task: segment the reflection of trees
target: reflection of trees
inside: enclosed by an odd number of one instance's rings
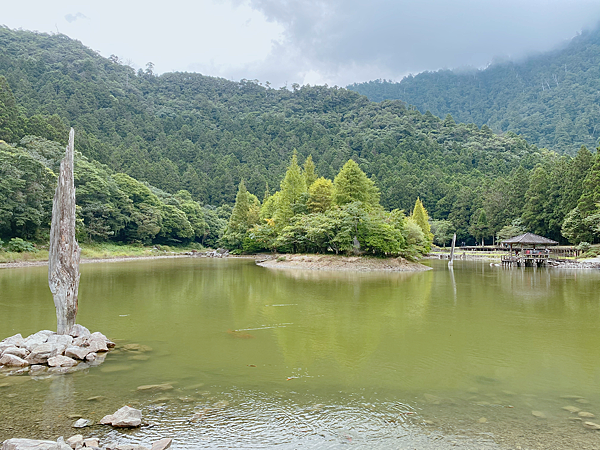
[[[426,308],[429,297],[432,277],[430,273],[366,273],[288,270],[266,272],[276,282],[270,283],[273,303],[293,303],[297,305],[284,307],[263,306],[264,315],[273,323],[294,323],[294,328],[276,328],[274,332],[287,364],[294,367],[303,367],[326,361],[336,361],[344,370],[361,368],[381,345],[388,345],[382,338],[387,334],[386,327],[397,327],[399,323],[418,319]]]

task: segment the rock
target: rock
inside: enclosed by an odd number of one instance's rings
[[[589,429],[596,430],[600,430],[600,425],[592,422],[587,421],[585,422],[584,423],[584,427],[585,427]]]
[[[98,448],[100,444],[99,443],[99,439],[95,438],[86,438],[88,439],[84,439],[83,443],[84,447],[89,448]]]
[[[55,441],[37,440],[26,439],[12,438],[14,439],[9,439],[3,442],[1,450],[57,450],[57,444]]]
[[[53,357],[49,358],[47,362],[50,367],[71,367],[76,365],[77,361],[69,357],[60,355]]]
[[[9,354],[6,354],[0,358],[0,365],[2,365],[14,367],[24,367],[29,365],[29,362],[26,360],[17,356]]]
[[[45,343],[50,335],[55,334],[51,331],[47,330],[42,330],[27,337],[24,341],[23,346],[30,351],[35,347],[41,344]]]
[[[583,411],[578,413],[578,416],[584,418],[595,418],[595,414],[588,412],[583,412]]]
[[[172,390],[173,386],[171,384],[163,383],[165,384],[149,385],[145,385],[137,387],[138,392],[139,391],[161,391]]]
[[[68,335],[59,335],[55,334],[57,335],[50,335],[46,343],[52,343],[59,344],[65,347],[65,348],[71,345],[73,341],[72,337]]]
[[[575,401],[581,404],[589,404],[589,401],[583,398],[579,398],[581,399],[578,399]]]
[[[79,324],[74,324],[71,328],[68,334],[69,335],[74,338],[75,338],[83,336],[88,336],[91,334],[89,330],[85,327]]]
[[[83,447],[84,441],[84,437],[80,434],[71,437],[67,439],[67,443],[71,448],[76,449]]]
[[[4,339],[0,342],[0,344],[5,344],[10,346],[23,347],[24,345],[24,341],[25,341],[21,334],[20,333]]]
[[[115,414],[104,416],[100,422],[102,424],[109,424],[115,427],[137,427],[141,425],[142,414],[140,410],[135,409],[128,406],[124,406],[114,413]]]
[[[148,448],[140,445],[132,444],[121,444],[114,447],[114,450],[149,450]]]
[[[65,351],[66,347],[62,344],[56,343],[44,343],[31,348],[31,354],[27,357],[27,361],[31,364],[38,364],[47,363],[48,359],[54,356],[62,355]]]
[[[487,418],[483,417],[477,420],[479,421],[477,422],[481,423],[485,423],[487,422]]]
[[[569,406],[571,405],[562,407],[562,409],[568,411],[572,413],[576,413],[580,411],[580,409],[574,406]]]
[[[7,348],[2,352],[1,353],[2,355],[11,354],[19,357],[23,359],[27,358],[27,357],[30,353],[26,348],[22,348],[14,346],[12,346]]]
[[[131,351],[147,352],[152,351],[152,348],[146,345],[143,345],[135,343],[130,343],[132,344],[126,344],[123,348],[124,350]]]
[[[64,353],[66,357],[81,359],[79,360],[84,360],[89,353],[91,353],[89,349],[85,347],[80,347],[72,346],[66,348]]]
[[[90,352],[91,353],[104,352],[108,352],[107,341],[105,340],[95,338],[97,339],[88,340],[88,344],[87,348]]]
[[[63,437],[61,436],[57,439],[56,444],[56,450],[71,450],[71,447],[65,442]]]
[[[85,360],[91,362],[96,360],[97,356],[97,354],[93,352],[86,355]]]
[[[75,428],[82,428],[87,427],[92,425],[92,421],[87,419],[81,418],[80,417],[72,426]]]
[[[546,414],[540,411],[532,411],[532,415],[538,418],[546,418]]]
[[[151,449],[152,450],[165,450],[169,448],[170,447],[172,442],[172,438],[165,438],[160,440],[153,443]]]

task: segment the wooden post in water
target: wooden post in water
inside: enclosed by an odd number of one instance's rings
[[[450,260],[448,264],[450,266],[454,265],[453,264],[454,255],[456,238],[456,233],[454,233],[452,243],[450,258]]]
[[[53,295],[57,317],[57,334],[67,334],[75,323],[78,306],[78,289],[80,277],[79,267],[80,255],[80,248],[75,237],[76,212],[74,178],[74,131],[72,127],[69,136],[69,141],[64,158],[61,162],[57,188],[54,194],[50,235],[48,280],[50,289]]]

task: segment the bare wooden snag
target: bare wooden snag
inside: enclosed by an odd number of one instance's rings
[[[76,211],[74,177],[74,131],[71,127],[65,156],[60,165],[60,172],[53,202],[49,252],[49,268],[48,277],[50,289],[53,295],[57,316],[57,334],[68,334],[71,328],[75,323],[78,306],[78,289],[80,277],[79,267],[80,255],[80,248],[75,237]]]

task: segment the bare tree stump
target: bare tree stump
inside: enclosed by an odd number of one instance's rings
[[[53,202],[49,252],[49,268],[48,277],[50,289],[53,295],[57,316],[57,334],[68,334],[71,328],[75,323],[78,306],[78,299],[80,248],[75,237],[76,213],[74,177],[74,131],[71,127],[65,156],[60,165],[60,172]]]

